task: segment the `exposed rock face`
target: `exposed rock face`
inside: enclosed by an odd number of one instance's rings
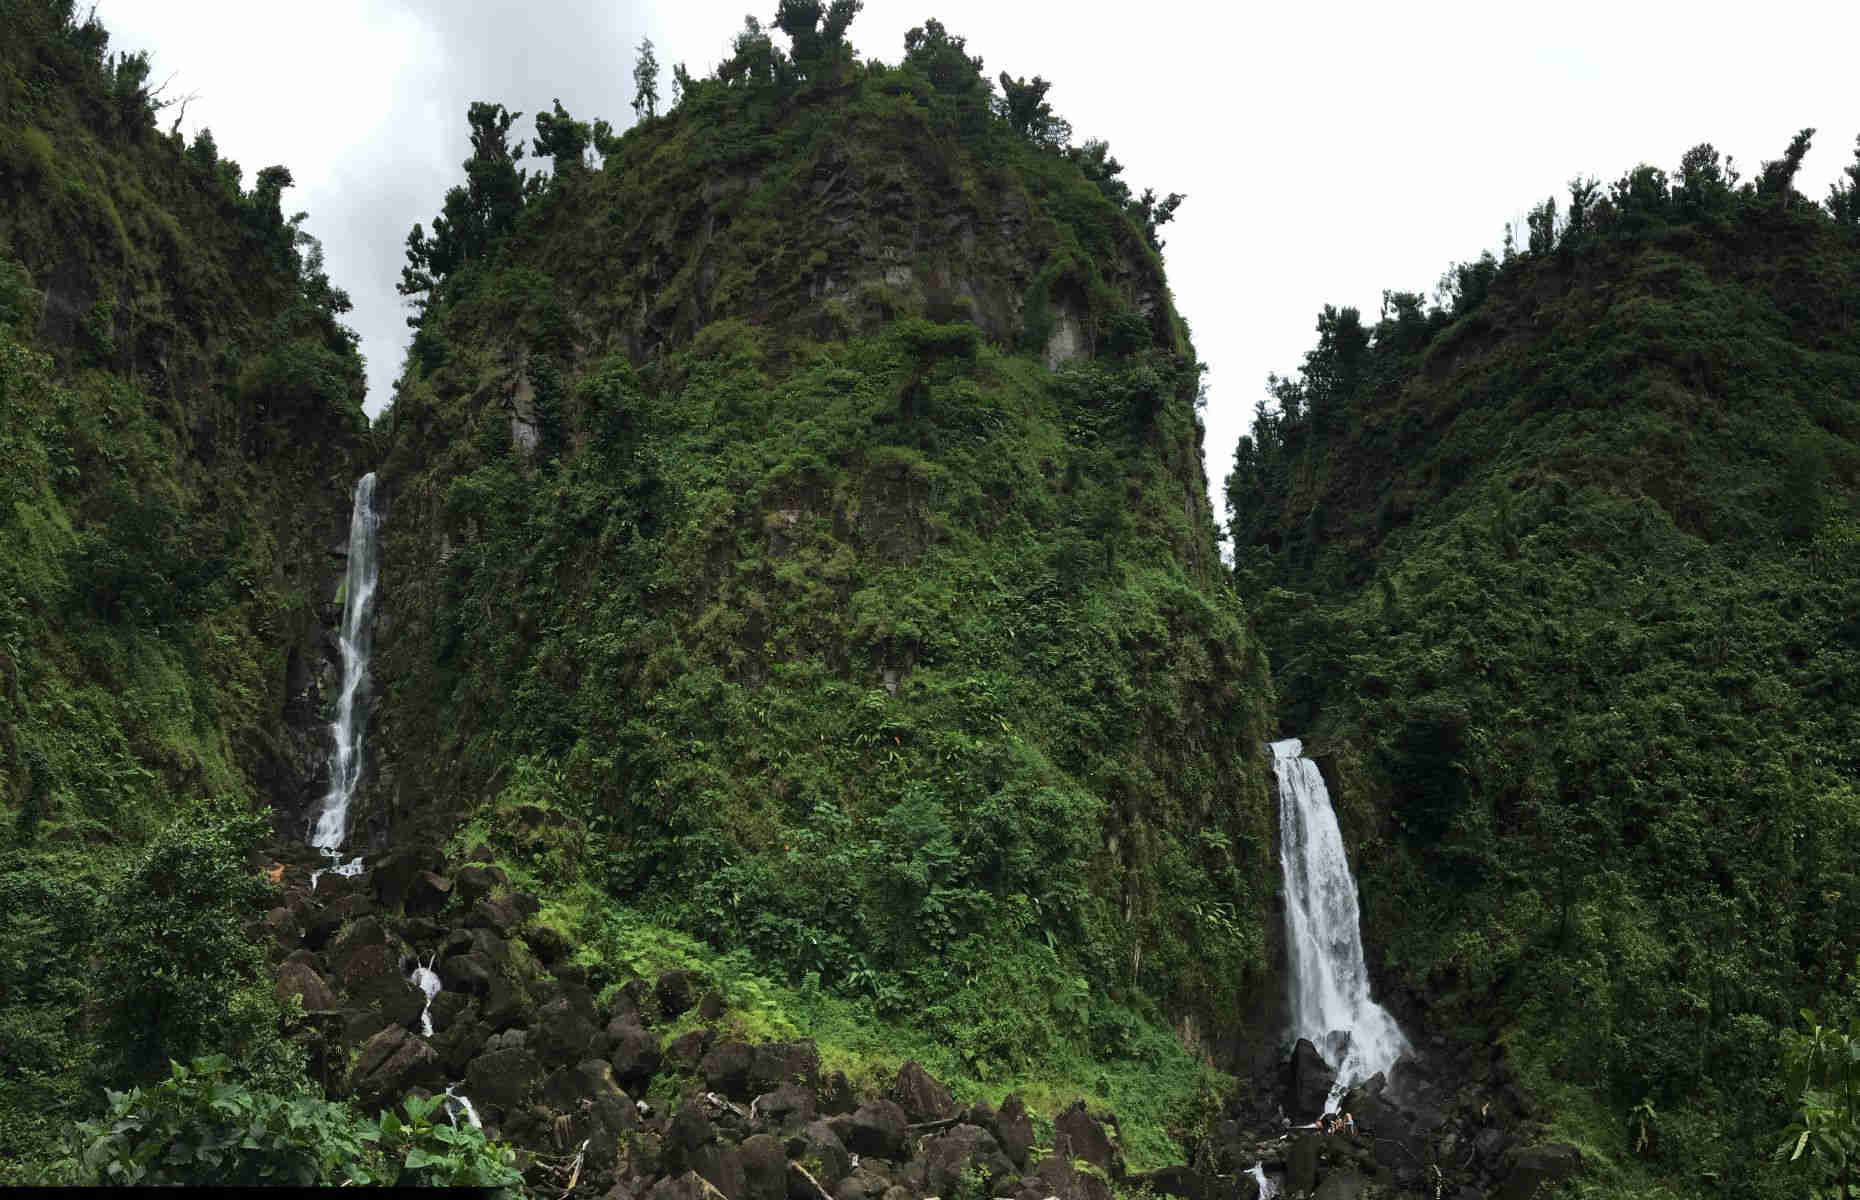
[[[1099,1121],[1087,1112],[1082,1101],[1078,1101],[1054,1119],[1054,1142],[1056,1151],[1069,1157],[1085,1161],[1107,1172],[1121,1169],[1121,1163],[1108,1135]]]
[[[887,1095],[902,1108],[911,1124],[943,1119],[954,1114],[955,1105],[949,1089],[933,1077],[913,1060],[904,1065]]]
[[[1323,1059],[1313,1044],[1307,1039],[1300,1038],[1297,1042],[1290,1060],[1285,1098],[1286,1114],[1294,1124],[1304,1124],[1316,1120],[1325,1113],[1330,1091],[1335,1082],[1335,1072]]]

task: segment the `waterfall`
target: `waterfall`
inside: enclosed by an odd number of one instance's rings
[[[362,770],[363,743],[369,708],[369,672],[372,643],[372,623],[378,567],[374,499],[376,476],[369,472],[356,483],[350,524],[340,645],[342,664],[342,682],[335,718],[331,725],[330,786],[310,838],[311,844],[339,865],[329,868],[345,875],[360,872],[360,857],[342,863],[340,851],[348,836],[349,812]]]
[[[441,980],[431,968],[431,959],[428,964],[416,964],[410,976],[412,982],[421,989],[425,996],[425,1002],[421,1016],[423,1035],[430,1038],[433,1033],[431,1014],[431,1008],[433,1001],[442,990]]]
[[[1256,1163],[1250,1172],[1258,1185],[1258,1195],[1261,1200],[1274,1200],[1278,1195],[1277,1184],[1265,1174],[1262,1163]]]
[[[473,1128],[483,1129],[480,1120],[469,1098],[454,1091],[459,1085],[455,1083],[447,1086],[444,1093],[445,1098],[445,1108],[449,1119],[455,1127],[457,1123],[457,1112],[462,1110]]]
[[[1358,895],[1348,864],[1337,819],[1317,765],[1302,756],[1302,741],[1292,738],[1272,744],[1280,795],[1281,847],[1289,960],[1292,1037],[1308,1038],[1338,1070],[1331,1106],[1348,1088],[1392,1067],[1410,1047],[1391,1016],[1371,999],[1360,933]]]

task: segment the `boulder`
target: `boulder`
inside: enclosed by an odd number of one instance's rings
[[[736,1146],[725,1143],[714,1143],[698,1149],[692,1156],[692,1170],[709,1183],[728,1200],[742,1200],[745,1189],[745,1176],[740,1154]]]
[[[1293,1194],[1307,1193],[1315,1189],[1321,1138],[1315,1134],[1304,1134],[1294,1139],[1287,1154],[1286,1188]]]
[[[922,1152],[927,1175],[927,1190],[931,1195],[950,1196],[969,1186],[968,1176],[973,1168],[979,1167],[988,1177],[986,1196],[997,1195],[997,1185],[1013,1177],[1014,1168],[991,1134],[977,1125],[959,1124],[945,1132],[925,1140]]]
[[[699,1181],[695,1172],[686,1172],[679,1175],[665,1177],[655,1184],[646,1195],[646,1200],[714,1200]]]
[[[439,1057],[423,1039],[399,1025],[390,1025],[369,1039],[362,1049],[349,1075],[350,1089],[365,1108],[374,1109],[391,1105],[414,1086],[438,1087],[443,1085]]]
[[[488,995],[492,983],[499,975],[497,968],[476,950],[467,953],[454,955],[441,961],[436,970],[446,991],[481,996]]]
[[[1077,1170],[1063,1155],[1055,1154],[1044,1158],[1036,1168],[1034,1175],[1041,1198],[1055,1197],[1059,1200],[1113,1200],[1110,1185],[1103,1177],[1093,1172]]]
[[[527,1102],[531,1091],[541,1074],[541,1066],[535,1056],[526,1046],[519,1045],[513,1048],[489,1050],[474,1059],[467,1070],[465,1091],[479,1103],[493,1104],[505,1112],[513,1111]]]
[[[1574,1176],[1580,1172],[1582,1165],[1580,1150],[1567,1144],[1546,1144],[1514,1150],[1507,1156],[1509,1171],[1497,1194],[1497,1200],[1529,1200],[1537,1194],[1541,1185]]]
[[[1152,1194],[1178,1197],[1182,1200],[1214,1200],[1219,1194],[1213,1181],[1186,1166],[1176,1165],[1161,1168],[1153,1172],[1133,1175],[1126,1180],[1128,1186],[1140,1193],[1146,1189]]]
[[[617,1018],[607,1029],[610,1047],[610,1061],[620,1085],[635,1093],[642,1093],[659,1070],[662,1058],[657,1037],[643,1029],[631,1018]]]
[[[1035,1140],[1034,1130],[1023,1101],[1017,1093],[1005,1098],[995,1118],[994,1131],[1004,1152],[1015,1165],[1024,1170],[1027,1165],[1027,1156]]]
[[[544,1066],[561,1066],[584,1059],[595,1032],[591,1009],[575,1004],[571,998],[564,996],[551,1001],[542,1008],[536,1024],[534,1042],[536,1053]]]
[[[522,924],[523,918],[512,898],[491,896],[481,899],[472,906],[465,922],[469,928],[490,930],[507,937]]]
[[[848,1077],[841,1071],[830,1072],[821,1082],[818,1091],[820,1112],[830,1117],[852,1113],[858,1106],[857,1095]]]
[[[692,1152],[717,1140],[717,1131],[699,1100],[695,1096],[684,1104],[673,1119],[666,1135],[667,1162],[670,1169],[678,1170]]]
[[[1329,1170],[1315,1192],[1314,1200],[1357,1200],[1369,1182],[1355,1170],[1348,1168]]]
[[[789,1173],[787,1157],[782,1143],[778,1138],[765,1134],[756,1134],[745,1140],[739,1148],[744,1184],[743,1200],[785,1200]]]
[[[568,1118],[564,1140],[572,1146],[587,1142],[590,1161],[611,1163],[617,1154],[622,1136],[639,1129],[641,1122],[632,1100],[618,1085],[608,1064],[599,1060],[586,1060],[572,1067],[565,1067],[553,1073],[542,1085],[541,1094],[548,1107]],[[551,1129],[560,1128],[558,1117]]]
[[[758,1093],[776,1090],[786,1085],[797,1085],[812,1093],[819,1085],[819,1054],[813,1039],[805,1039],[791,1042],[769,1042],[754,1046],[748,1081],[752,1092]]]
[[[567,936],[550,925],[538,924],[527,930],[523,935],[523,939],[541,963],[547,966],[553,966],[573,953],[574,946]]]
[[[696,1073],[712,1036],[711,1031],[700,1029],[690,1031],[674,1039],[664,1050],[663,1063],[668,1068],[692,1074]]]
[[[751,1097],[750,1074],[754,1053],[750,1046],[740,1041],[728,1041],[716,1046],[704,1055],[699,1065],[699,1073],[709,1088],[733,1100],[746,1101]]]
[[[795,1084],[788,1084],[760,1095],[751,1102],[750,1111],[753,1121],[766,1130],[785,1134],[792,1128],[811,1122],[816,1116],[815,1098],[812,1092]]]
[[[288,951],[298,947],[302,939],[302,931],[296,916],[290,908],[280,906],[269,910],[265,915],[264,924],[268,934],[280,949]]]
[[[1310,1123],[1325,1113],[1330,1091],[1335,1081],[1335,1071],[1327,1065],[1312,1042],[1303,1038],[1297,1041],[1290,1059],[1284,1105],[1287,1115],[1294,1125]]]
[[[1077,1100],[1053,1120],[1054,1149],[1069,1158],[1085,1161],[1107,1172],[1116,1172],[1117,1157],[1113,1146],[1101,1123],[1087,1112],[1083,1100]]]
[[[834,1117],[829,1123],[849,1151],[862,1156],[869,1155],[896,1161],[903,1159],[907,1120],[903,1111],[894,1101],[881,1099],[860,1106],[851,1116]]]
[[[410,882],[403,901],[404,911],[411,916],[429,916],[442,910],[451,897],[453,886],[451,879],[429,870],[417,873]]]
[[[372,944],[359,947],[346,957],[339,967],[338,981],[351,1005],[376,1011],[387,1021],[417,1027],[420,1013],[425,1008],[425,995],[401,971],[398,957],[386,945]]]
[[[726,1007],[724,998],[721,992],[713,989],[704,994],[697,1005],[699,1018],[707,1023],[713,1023],[721,1018]]]
[[[385,854],[374,866],[371,875],[375,895],[384,907],[394,909],[401,908],[414,879],[424,872],[433,872],[444,868],[444,857],[437,847],[416,844],[401,846]]]
[[[668,1020],[673,1019],[691,1009],[696,1002],[706,979],[701,973],[689,970],[673,970],[662,973],[655,983],[654,994],[663,1017]]]
[[[851,1171],[850,1153],[837,1134],[826,1121],[816,1120],[807,1125],[801,1132],[786,1139],[785,1148],[788,1157],[799,1164],[825,1188],[831,1189]],[[789,1200],[820,1200],[808,1181],[797,1172],[791,1172],[788,1187]]]
[[[946,1119],[955,1113],[955,1104],[949,1089],[914,1061],[909,1061],[901,1068],[897,1077],[886,1095],[904,1111],[909,1122],[915,1124]]]
[[[496,886],[508,883],[507,878],[501,868],[472,865],[458,869],[453,876],[453,891],[468,905],[490,894]]]
[[[301,962],[286,962],[278,969],[274,993],[279,1003],[286,1004],[292,996],[298,997],[306,1013],[333,1011],[338,1006],[333,992],[316,970]]]

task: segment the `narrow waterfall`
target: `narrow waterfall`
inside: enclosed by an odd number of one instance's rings
[[[427,964],[416,964],[410,976],[411,982],[425,994],[425,1001],[421,1016],[422,1032],[424,1036],[431,1037],[433,1033],[431,1014],[431,1007],[434,1000],[443,989],[441,980],[432,969],[432,963],[430,959]]]
[[[1391,1016],[1371,999],[1360,932],[1358,895],[1331,800],[1316,764],[1303,757],[1301,740],[1287,739],[1272,744],[1280,796],[1281,848],[1289,958],[1292,1037],[1308,1038],[1338,1071],[1332,1104],[1346,1089],[1392,1067],[1410,1047]]]
[[[445,1109],[452,1125],[457,1126],[457,1113],[462,1111],[472,1127],[482,1129],[481,1121],[468,1097],[454,1092],[459,1084],[455,1083],[447,1086],[444,1093],[445,1101]]]
[[[1263,1163],[1256,1163],[1250,1173],[1257,1183],[1259,1200],[1273,1200],[1279,1195],[1276,1183],[1264,1173]]]
[[[360,856],[345,864],[340,851],[349,834],[349,811],[362,771],[364,738],[369,711],[369,674],[378,561],[374,501],[376,476],[369,472],[356,483],[350,525],[340,641],[342,684],[331,732],[330,781],[324,804],[316,819],[310,842],[336,865],[328,869],[346,875],[360,872]]]

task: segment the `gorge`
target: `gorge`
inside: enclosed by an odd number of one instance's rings
[[[991,78],[958,34],[927,20],[891,64],[853,52],[843,3],[746,23],[724,63],[627,127],[481,102],[463,115],[459,183],[405,242],[414,338],[386,411],[368,419],[346,300],[283,198],[288,169],[245,174],[206,137],[162,131],[146,69],[67,2],[0,4],[0,1105],[0,1183],[456,1184],[630,1200],[1251,1200],[1255,1196],[1794,1196],[1832,1176],[1844,1047],[1860,950],[1860,576],[1860,168],[1822,204],[1793,188],[1806,137],[1746,183],[1709,145],[1534,211],[1523,243],[1449,269],[1436,299],[1390,291],[1378,316],[1335,307],[1233,453],[1224,525],[1208,504],[1202,360],[1170,293],[1159,234],[1179,199],[1133,189],[1103,142],[1074,143],[1040,79]],[[1341,1109],[1358,1134],[1297,1128]]]

